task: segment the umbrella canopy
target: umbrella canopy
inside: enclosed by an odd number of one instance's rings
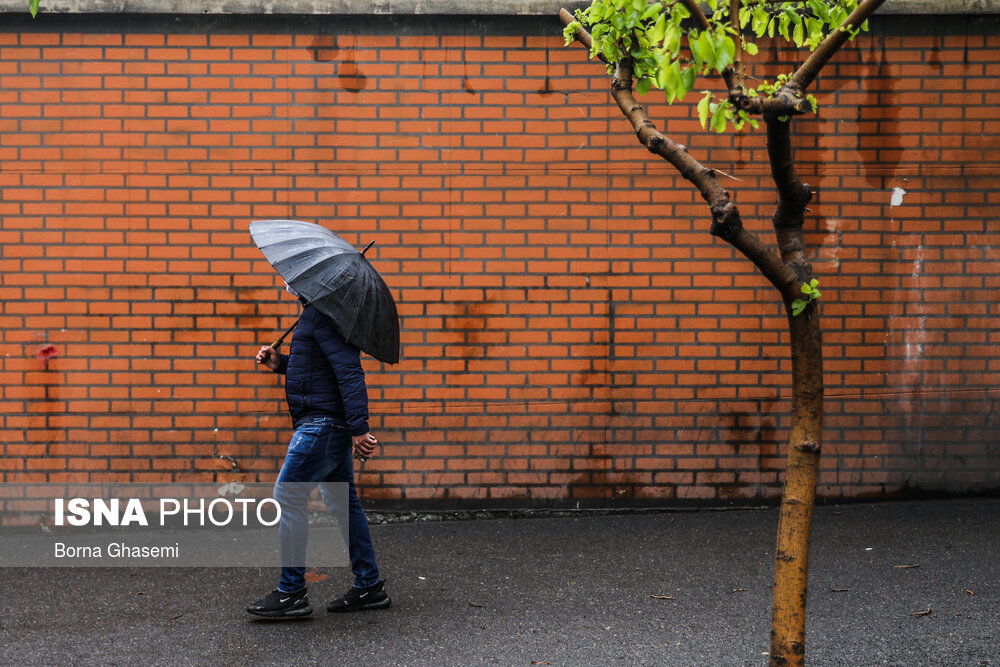
[[[399,361],[399,323],[397,309],[389,288],[376,270],[353,245],[321,226],[313,223],[291,220],[265,220],[252,222],[249,229],[253,240],[271,265],[292,288],[313,306],[330,318],[347,341],[379,360],[392,364]]]

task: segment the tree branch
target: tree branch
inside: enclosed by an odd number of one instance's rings
[[[715,171],[706,167],[689,155],[685,147],[677,144],[658,130],[640,103],[635,99],[633,91],[633,75],[631,59],[618,63],[611,85],[612,96],[622,113],[632,125],[639,141],[652,153],[659,156],[676,168],[684,178],[693,184],[710,207],[712,215],[711,233],[729,243],[747,257],[783,295],[791,293],[797,285],[797,275],[784,264],[778,254],[766,246],[757,234],[745,229],[738,209],[718,181]],[[589,50],[592,43],[591,35],[581,25],[576,32],[575,38]],[[560,12],[560,19],[567,25],[577,19],[563,8]]]
[[[850,38],[848,27],[856,28],[866,21],[886,0],[867,0],[859,5],[845,21],[843,25],[826,37],[794,74],[787,86],[801,92],[805,90],[815,79],[823,67]]]
[[[576,40],[586,47],[589,51],[592,47],[592,35],[580,24],[574,34]],[[565,8],[561,8],[559,12],[559,17],[566,26],[570,25],[572,22],[576,21],[576,17]],[[603,54],[598,54],[600,59],[607,64],[607,61]]]
[[[754,264],[763,276],[773,285],[786,301],[790,302],[787,295],[793,295],[798,291],[801,281],[797,273],[784,263],[782,259],[770,248],[766,246],[758,235],[740,226],[736,234],[725,238],[729,243]]]
[[[710,23],[701,8],[700,4],[695,0],[680,0],[683,5],[688,9],[692,17],[700,30],[708,30],[710,27]]]
[[[766,114],[765,119],[767,130],[767,149],[772,175],[779,197],[772,221],[783,265],[793,274],[794,280],[783,289],[779,287],[788,308],[799,295],[799,283],[808,281],[812,276],[810,263],[806,251],[803,232],[805,209],[812,195],[808,186],[802,182],[795,170],[789,120],[772,114]]]
[[[712,215],[711,233],[731,244],[753,263],[764,276],[784,295],[792,293],[797,285],[797,275],[785,265],[777,254],[765,245],[758,235],[745,229],[738,209],[717,179],[715,170],[705,167],[687,153],[686,149],[658,131],[643,107],[635,100],[632,89],[632,74],[629,61],[625,61],[617,67],[612,86],[612,95],[624,115],[632,124],[639,141],[652,153],[658,155],[675,167],[683,177],[694,185],[708,204]]]
[[[741,92],[745,87],[745,70],[743,60],[743,43],[741,39],[735,40],[736,46],[736,50],[734,56],[733,69],[735,77],[734,82]],[[739,14],[740,0],[730,0],[730,18],[731,26],[735,33],[739,36],[741,28],[740,29]],[[732,91],[732,85],[729,90]]]
[[[767,113],[764,118],[767,131],[766,145],[772,176],[780,198],[788,205],[800,205],[803,209],[811,197],[810,191],[800,179],[795,169],[789,119],[785,119],[772,113]]]

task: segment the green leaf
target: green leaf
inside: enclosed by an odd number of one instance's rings
[[[747,42],[742,46],[747,54],[752,56],[758,54],[758,46],[754,43]]]
[[[636,86],[636,93],[641,96],[649,92],[652,86],[652,80],[648,78],[642,78],[637,81]]]
[[[815,49],[822,40],[823,38],[823,23],[815,18],[810,18],[805,21],[808,34],[807,41],[811,49]]]
[[[753,11],[752,24],[752,28],[755,34],[759,38],[766,32],[769,18],[767,11],[762,6],[758,5]]]
[[[666,15],[661,13],[656,22],[647,32],[648,40],[649,38],[651,44],[659,44],[664,41],[664,36],[666,33]],[[652,5],[652,7],[658,7],[658,5]]]
[[[807,296],[807,299],[797,298],[792,302],[792,314],[797,315],[804,311],[809,304],[819,299],[822,295],[819,289],[819,280],[814,278],[807,283],[802,283],[800,289],[803,294]]]
[[[29,7],[30,12],[32,17],[35,18],[39,10],[39,0],[30,0]]]
[[[830,17],[829,10],[825,2],[818,0],[809,0],[808,6],[819,19],[825,23],[829,23]]]
[[[663,45],[664,49],[670,52],[672,57],[676,57],[680,49],[682,33],[681,29],[676,25],[672,23],[666,27],[665,36],[663,40]]]
[[[705,91],[705,95],[702,100],[698,103],[697,107],[700,123],[703,128],[708,129],[708,125],[707,125],[710,113],[710,106],[712,98],[712,95],[710,91]]]
[[[654,3],[649,5],[643,13],[641,18],[644,22],[656,16],[661,15],[661,5],[658,3]]]
[[[788,28],[791,22],[790,17],[786,14],[782,14],[778,20],[779,27],[778,28],[779,33],[786,41],[790,41],[790,37]]]
[[[680,74],[680,85],[677,92],[677,97],[679,100],[683,100],[684,96],[693,89],[696,79],[696,73],[694,68],[689,66],[683,69]]]
[[[679,68],[679,62],[674,61],[662,69],[664,70],[666,84],[665,91],[667,95],[668,103],[672,104],[677,96],[677,89],[680,85]]]
[[[575,21],[570,23],[565,27],[563,32],[565,41],[565,45],[569,45],[575,41],[575,36],[576,30],[582,25],[578,22]],[[37,4],[38,0],[32,0]]]
[[[716,69],[720,72],[733,63],[736,49],[735,42],[729,36],[723,35],[718,45],[717,52]]]
[[[655,75],[656,86],[662,90],[666,90],[668,85],[667,74],[669,68],[661,63],[656,70]]]
[[[701,54],[701,48],[700,35],[693,39],[689,33],[688,41],[689,47],[691,51],[693,60],[700,69],[704,59]]]
[[[618,62],[620,54],[613,41],[607,40],[603,46],[603,53],[606,59],[610,62]]]
[[[717,58],[716,53],[715,44],[710,31],[703,31],[698,37],[697,42],[700,55],[703,62],[710,67],[717,69],[715,66]]]
[[[663,94],[666,96],[667,104],[673,104],[677,99],[677,78],[672,67],[663,67]]]
[[[727,122],[725,111],[728,105],[724,104],[718,104],[714,110],[710,122],[711,130],[717,133],[721,133],[725,131]]]
[[[847,18],[848,14],[846,10],[839,6],[837,6],[831,9],[828,23],[831,28],[837,28],[841,26]]]

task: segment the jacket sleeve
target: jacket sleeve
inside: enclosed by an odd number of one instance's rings
[[[289,356],[284,354],[279,354],[279,362],[278,367],[274,369],[274,372],[278,374],[286,374],[288,366],[289,360]]]
[[[327,318],[320,316],[317,323],[316,338],[333,371],[343,402],[346,421],[351,435],[362,435],[369,432],[368,417],[368,398],[364,372],[360,359],[360,351],[341,337]]]

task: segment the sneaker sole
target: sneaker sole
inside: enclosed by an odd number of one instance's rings
[[[291,618],[309,616],[313,610],[311,607],[306,607],[301,609],[284,610],[276,611],[252,611],[248,610],[248,613],[258,616],[268,618]]]
[[[363,605],[357,605],[341,607],[327,607],[327,611],[333,613],[342,613],[366,610],[371,610],[388,608],[391,604],[391,599],[387,597],[385,600],[380,601]]]

